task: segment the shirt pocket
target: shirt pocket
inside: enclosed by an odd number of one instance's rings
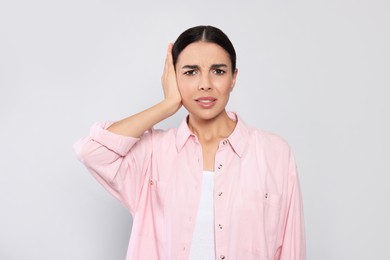
[[[240,224],[247,229],[242,232],[248,236],[249,244],[245,246],[251,251],[259,253],[263,256],[270,256],[275,252],[272,252],[275,247],[276,238],[281,217],[282,196],[278,193],[270,192],[261,189],[253,188],[242,188],[239,193],[241,198],[238,201],[237,207],[241,210],[241,220],[246,220]]]
[[[281,217],[282,197],[280,194],[268,192],[263,193],[264,201],[264,210],[263,212],[265,228],[268,246],[275,246],[277,236],[280,224]]]
[[[158,240],[164,240],[165,212],[165,195],[167,184],[163,181],[158,180],[153,178],[148,180],[148,187],[147,194],[145,198],[145,203],[142,209],[138,210],[142,213],[142,224],[139,230],[139,235],[146,236],[150,236],[155,238]]]
[[[167,186],[166,182],[155,179],[150,179],[149,182],[150,190],[150,194],[153,205],[161,205],[161,207],[164,203],[164,201],[166,186]]]

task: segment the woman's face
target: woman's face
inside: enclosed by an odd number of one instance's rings
[[[214,43],[198,41],[189,45],[179,54],[176,65],[176,72],[178,87],[182,97],[183,106],[187,109],[191,116],[199,119],[208,120],[216,118],[225,112],[225,108],[229,99],[229,96],[235,84],[237,74],[237,70],[232,74],[232,66],[229,55],[222,47]]]

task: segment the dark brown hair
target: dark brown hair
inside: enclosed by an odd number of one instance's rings
[[[172,54],[173,60],[175,67],[179,55],[188,45],[195,42],[202,41],[214,43],[220,46],[229,54],[231,62],[232,68],[232,73],[234,73],[236,68],[236,53],[234,48],[231,42],[225,33],[219,29],[215,27],[209,25],[207,26],[198,26],[190,28],[183,32],[177,39],[174,44],[172,50]]]

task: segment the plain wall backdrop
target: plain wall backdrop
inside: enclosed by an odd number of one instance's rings
[[[17,1],[0,0],[0,260],[120,260],[125,258],[132,222],[131,215],[99,185],[75,157],[72,146],[76,140],[88,134],[90,126],[96,121],[117,120],[151,106],[163,98],[160,81],[167,47],[184,30],[195,25],[210,24],[221,28],[230,37],[237,50],[239,75],[227,110],[238,112],[246,123],[281,135],[291,144],[297,160],[303,195],[309,260],[346,260],[389,259],[390,225],[389,197],[390,148],[390,2],[386,0],[339,0],[317,1],[310,0],[206,1],[125,1],[121,0]],[[178,114],[159,124],[160,128],[176,127],[187,112],[182,109]]]

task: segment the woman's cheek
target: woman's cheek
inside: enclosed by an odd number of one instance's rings
[[[191,93],[191,91],[195,91],[193,90],[197,88],[196,80],[191,78],[189,79],[180,79],[176,82],[178,82],[178,87],[183,96],[184,93]]]

